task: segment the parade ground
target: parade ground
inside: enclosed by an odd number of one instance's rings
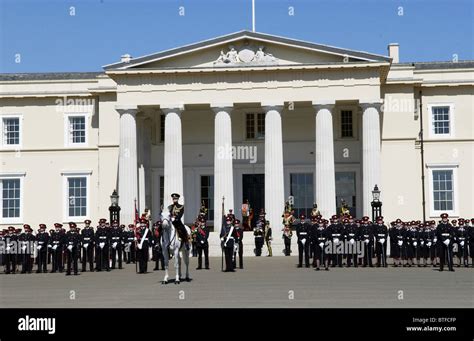
[[[0,274],[0,308],[277,308],[430,308],[474,308],[474,269],[455,268],[455,272],[440,272],[433,267],[421,268],[332,268],[328,271],[316,271],[312,268],[296,268],[297,257],[287,257],[250,257],[244,259],[244,269],[231,273],[221,273],[221,259],[216,257],[210,259],[211,270],[195,270],[198,258],[191,258],[191,282],[160,284],[165,271],[152,271],[154,263],[149,262],[149,274],[135,274],[135,264],[125,264],[125,269],[108,272],[82,273],[76,277],[63,274],[20,274],[10,275]],[[174,279],[174,268],[169,276]]]

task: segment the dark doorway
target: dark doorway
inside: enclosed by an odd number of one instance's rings
[[[265,187],[264,174],[243,174],[243,180],[242,178],[243,188],[243,194],[242,203],[245,199],[249,200],[250,207],[253,211],[253,217],[251,223],[251,227],[254,227],[260,211],[264,206],[265,201],[264,192]]]

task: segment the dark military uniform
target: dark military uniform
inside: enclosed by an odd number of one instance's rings
[[[49,239],[49,246],[51,250],[52,256],[52,269],[51,273],[59,272],[63,272],[64,268],[63,261],[64,240],[65,236],[63,230],[59,228],[63,225],[60,224],[55,224],[56,229],[51,235]]]
[[[74,275],[78,275],[78,263],[79,253],[80,247],[81,237],[77,231],[75,223],[69,223],[70,229],[66,234],[65,239],[65,250],[67,257],[67,270],[66,275],[71,275],[71,264],[73,268]]]
[[[32,229],[29,225],[25,224],[24,226],[25,232],[19,237],[23,244],[22,247],[22,273],[31,273],[33,268],[33,249],[36,238],[32,233]]]
[[[463,221],[460,221],[457,229],[455,232],[455,239],[458,246],[458,254],[459,262],[458,267],[460,266],[461,262],[462,262],[465,267],[468,267],[468,261],[469,254],[468,256],[469,236],[468,231],[465,227]]]
[[[283,233],[283,237],[285,248],[284,252],[286,257],[291,255],[291,239],[293,235],[292,228],[292,226],[294,222],[294,217],[290,214],[289,213],[286,217],[284,214],[283,221],[283,226],[284,224]]]
[[[363,241],[364,248],[363,267],[364,267],[368,266],[373,267],[372,261],[373,255],[373,241],[374,243],[373,227],[368,220],[369,219],[363,219],[363,225],[361,226],[361,230],[360,235],[362,243]]]
[[[118,259],[118,268],[122,270],[122,231],[118,226],[116,222],[110,232],[111,257],[112,261],[112,269],[116,268],[117,257]]]
[[[152,234],[153,254],[153,259],[155,263],[154,271],[159,270],[160,264],[161,262],[161,269],[163,270],[165,269],[164,264],[164,258],[162,250],[161,242],[162,228],[162,223],[159,219],[153,226]]]
[[[134,226],[135,225],[131,224],[128,226],[129,230],[127,231],[123,231],[123,233],[122,238],[125,244],[124,250],[125,256],[125,262],[128,264],[137,262],[136,261],[136,239],[134,230]]]
[[[342,224],[338,223],[335,217],[332,217],[333,223],[328,227],[328,231],[330,239],[332,243],[332,250],[333,252],[331,256],[331,266],[333,267],[337,266],[341,267],[343,266],[342,259],[343,254],[337,252],[337,248],[343,243],[344,233]]]
[[[471,257],[471,261],[474,268],[474,218],[472,219],[471,220],[471,224],[468,229],[469,243],[469,256]]]
[[[208,241],[209,235],[209,231],[206,225],[205,220],[201,220],[198,224],[196,228],[196,244],[198,260],[198,265],[197,269],[202,269],[202,255],[204,252],[204,258],[205,268],[209,270],[209,245]]]
[[[6,252],[5,247],[6,249],[6,238],[5,236],[7,232],[5,231],[7,230],[0,230],[0,266],[4,266],[5,264],[5,260]]]
[[[413,225],[407,230],[406,235],[406,251],[408,263],[409,268],[413,265],[413,258],[416,258],[418,255],[417,250],[418,252],[418,231],[414,225]]]
[[[348,223],[345,228],[344,237],[346,241],[348,246],[347,259],[347,267],[352,267],[350,266],[358,267],[357,243],[360,239],[359,238],[359,229],[355,223]]]
[[[376,243],[375,246],[375,252],[377,260],[377,267],[384,266],[382,267],[387,267],[387,247],[388,231],[387,226],[381,222],[375,226],[374,229]]]
[[[446,221],[442,221],[437,227],[436,233],[438,246],[438,253],[440,260],[440,271],[443,271],[445,262],[447,261],[449,270],[454,272],[453,266],[452,247],[454,239],[454,231],[452,225]]]
[[[82,256],[82,272],[86,272],[87,263],[89,263],[89,268],[92,273],[94,270],[94,246],[95,234],[93,228],[87,225],[81,232],[81,240],[83,253]]]
[[[238,245],[239,267],[241,269],[243,269],[243,245],[244,229],[240,226],[240,222],[235,226],[236,234],[236,239],[235,241]],[[234,262],[236,262],[237,255],[234,255]]]
[[[147,268],[149,257],[149,248],[152,244],[152,235],[145,222],[142,222],[143,226],[139,230],[137,233],[137,260],[139,263],[139,274],[143,274],[147,273]]]
[[[97,271],[101,271],[105,267],[105,271],[110,271],[109,259],[110,237],[110,232],[104,225],[99,225],[95,234],[96,256],[96,267]]]
[[[37,273],[45,272],[46,274],[47,270],[47,252],[49,239],[49,235],[48,234],[45,230],[46,226],[44,224],[40,224],[40,229],[36,236],[37,248]]]
[[[298,261],[298,267],[302,267],[303,259],[304,258],[306,268],[310,266],[309,261],[309,257],[310,235],[310,224],[305,221],[305,217],[300,217],[300,219],[296,225],[296,230],[298,241],[297,240],[299,256]]]
[[[167,207],[170,214],[171,220],[172,218],[172,223],[175,227],[177,231],[179,236],[184,243],[186,243],[186,247],[189,251],[188,237],[186,229],[182,221],[181,220],[184,214],[184,205],[179,204],[178,202],[175,202]],[[171,195],[173,199],[179,199],[180,195],[175,193]]]
[[[15,233],[15,229],[12,227],[8,227],[8,233],[5,237],[6,243],[6,255],[5,259],[6,267],[5,274],[11,274],[9,273],[16,274],[17,258],[17,252],[16,248],[17,248],[18,237]]]
[[[273,238],[272,237],[272,230],[270,226],[270,224],[268,220],[266,220],[265,225],[265,229],[264,233],[265,237],[264,237],[266,245],[267,245],[268,253],[267,257],[272,257],[272,251],[271,242]]]
[[[223,250],[225,258],[225,263],[226,265],[225,272],[234,272],[234,263],[233,261],[234,245],[236,237],[236,232],[232,224],[232,218],[228,216],[226,219],[226,222],[222,227],[220,234],[221,242],[221,246]]]
[[[315,242],[315,247],[313,257],[314,257],[313,262],[315,262],[316,270],[320,270],[321,263],[323,263],[325,270],[329,270],[328,265],[329,267],[329,259],[326,253],[325,247],[329,239],[328,231],[327,230],[322,222],[320,222],[313,231],[314,236],[312,238]]]
[[[255,252],[254,250],[256,256],[261,256],[262,250],[264,243],[264,234],[265,220],[263,219],[264,220],[259,220],[256,225],[258,225],[254,228],[255,246]]]

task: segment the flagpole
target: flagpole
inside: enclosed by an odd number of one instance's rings
[[[252,31],[255,32],[255,0],[252,0]]]

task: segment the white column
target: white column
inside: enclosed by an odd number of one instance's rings
[[[180,203],[184,204],[183,183],[183,171],[182,148],[182,136],[181,113],[180,109],[173,108],[169,109],[162,109],[165,115],[165,128],[164,151],[164,196],[163,205],[166,207],[172,203],[171,195],[173,193],[181,194]]]
[[[212,108],[215,113],[214,146],[214,217],[215,231],[220,232],[220,220],[222,213],[222,197],[225,197],[225,214],[229,209],[233,209],[235,214],[234,201],[233,172],[232,143],[232,132],[231,117],[230,113],[232,109],[232,105],[219,105]]]
[[[315,200],[322,215],[327,218],[336,213],[336,197],[335,174],[334,151],[333,128],[333,122],[332,111],[335,104],[326,104],[322,105],[318,104],[314,106],[316,110],[315,151],[315,167]]]
[[[282,223],[282,216],[285,201],[284,194],[284,181],[283,158],[282,127],[281,112],[284,105],[263,105],[266,112],[265,119],[265,207],[267,220],[269,220],[275,234],[279,233]],[[280,238],[275,238],[275,242],[278,242]],[[274,252],[279,252],[276,248]]]
[[[137,132],[138,130],[137,139],[137,143],[138,165],[138,200],[137,207],[140,214],[144,211],[145,205],[145,168],[144,157],[145,152],[144,119],[142,116],[137,119]]]
[[[136,120],[137,106],[128,107],[118,106],[116,108],[120,115],[119,173],[118,185],[119,203],[121,207],[121,223],[126,224],[133,223],[135,215],[134,210],[134,201],[137,199],[137,143]]]
[[[363,214],[367,216],[371,217],[371,209],[372,191],[375,185],[380,185],[380,160],[381,156],[380,137],[380,121],[379,112],[380,104],[376,103],[365,103],[360,105],[363,109],[362,126],[362,149],[363,153],[362,157],[363,167]]]

